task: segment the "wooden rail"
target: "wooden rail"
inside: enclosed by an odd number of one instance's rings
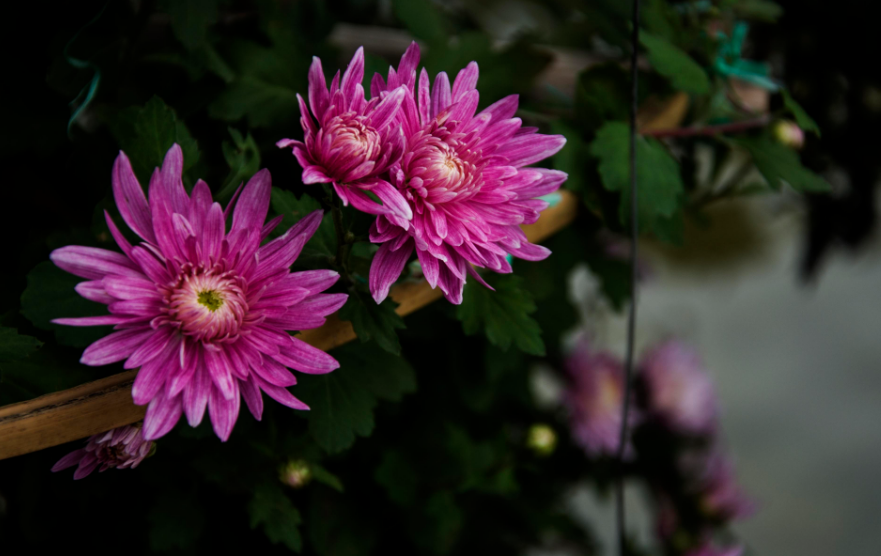
[[[137,370],[131,370],[65,390],[49,394],[27,401],[0,407],[0,460],[58,445],[139,421],[144,417],[146,406],[136,406],[132,400],[131,389]],[[522,227],[531,242],[539,242],[560,230],[575,218],[578,202],[568,191],[560,191],[561,199],[559,203],[545,210],[537,223]],[[350,322],[340,320],[335,314],[330,316],[324,326],[301,333],[299,337],[310,344],[324,350],[329,350],[355,339],[356,335]],[[397,313],[403,316],[411,313],[440,298],[442,294],[439,289],[431,289],[425,281],[403,283],[392,288],[390,296],[398,303]]]

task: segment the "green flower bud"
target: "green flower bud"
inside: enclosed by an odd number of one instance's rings
[[[557,436],[555,431],[549,426],[545,424],[534,424],[528,430],[526,443],[527,447],[540,456],[548,456],[555,450],[557,442]]]

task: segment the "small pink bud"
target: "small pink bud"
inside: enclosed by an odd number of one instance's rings
[[[803,148],[805,137],[803,130],[794,122],[787,120],[780,120],[773,126],[773,134],[775,139],[782,144],[797,150]]]

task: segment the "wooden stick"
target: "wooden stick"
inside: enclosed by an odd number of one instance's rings
[[[135,406],[132,400],[131,389],[137,370],[132,370],[62,391],[52,393],[27,401],[0,407],[0,460],[58,445],[142,420],[145,413],[145,406]],[[531,242],[539,242],[560,230],[575,218],[578,203],[574,195],[566,191],[560,191],[562,198],[558,204],[545,210],[537,223],[522,227]],[[324,326],[299,334],[301,339],[323,350],[329,350],[355,339],[356,335],[350,322],[341,320],[335,314],[330,316]],[[440,298],[442,294],[439,289],[432,289],[425,281],[401,283],[392,289],[391,298],[398,303],[397,313],[403,316],[411,313]]]

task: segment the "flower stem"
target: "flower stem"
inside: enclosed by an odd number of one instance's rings
[[[330,203],[337,245],[336,263],[341,270],[342,277],[350,283],[354,283],[349,271],[348,262],[350,252],[353,241],[353,237],[351,233],[347,232],[344,228],[342,220],[342,204],[341,199],[337,196],[330,194]]]

